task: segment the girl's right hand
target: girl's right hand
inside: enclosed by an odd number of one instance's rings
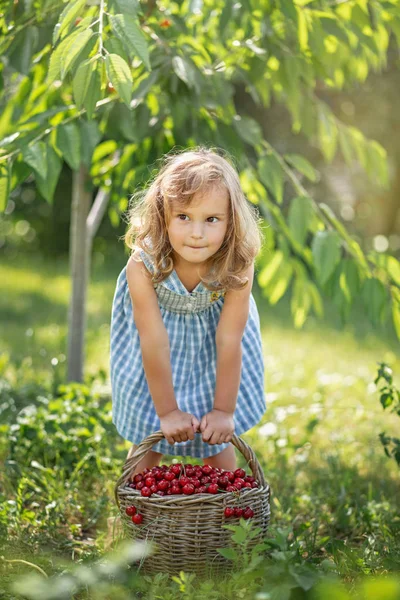
[[[176,443],[194,439],[194,434],[199,430],[200,422],[194,415],[180,410],[181,409],[176,409],[159,418],[161,430],[170,445]]]

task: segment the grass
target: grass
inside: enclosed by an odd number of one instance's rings
[[[256,452],[272,490],[272,521],[282,526],[290,525],[302,549],[303,558],[333,559],[344,581],[354,581],[362,574],[386,573],[400,570],[400,503],[398,491],[399,469],[395,462],[386,457],[378,436],[381,430],[392,436],[398,434],[399,417],[381,408],[374,380],[378,362],[385,361],[391,365],[398,385],[400,369],[398,345],[390,326],[374,332],[363,314],[360,305],[354,308],[351,322],[344,327],[339,323],[334,308],[327,301],[325,318],[322,322],[310,317],[301,331],[293,330],[287,299],[270,308],[256,287],[254,292],[260,310],[265,357],[267,410],[260,424],[242,436]],[[67,262],[45,260],[35,257],[21,258],[12,265],[0,265],[0,276],[4,287],[0,302],[0,318],[4,326],[0,349],[17,365],[23,363],[35,373],[48,374],[57,369],[62,378],[66,361],[66,322],[70,289]],[[111,255],[93,266],[88,296],[88,322],[86,340],[86,374],[95,374],[101,367],[108,375],[109,324],[116,279],[126,260],[122,254],[116,257]],[[106,481],[104,486],[109,496],[107,515],[116,514],[112,496],[112,482]],[[102,520],[95,533],[100,541],[94,543],[93,553],[101,551]],[[22,556],[28,549],[21,538],[21,545],[14,555]],[[122,456],[130,444],[119,439]],[[118,476],[121,462],[116,462],[114,476]],[[74,559],[80,555],[78,540]]]

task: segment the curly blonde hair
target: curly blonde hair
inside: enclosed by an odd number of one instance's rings
[[[153,282],[159,283],[168,277],[173,270],[172,247],[169,241],[167,230],[173,201],[177,201],[184,207],[188,207],[196,193],[204,193],[214,185],[226,187],[229,195],[229,216],[227,230],[223,243],[217,252],[208,259],[208,273],[201,280],[207,289],[215,291],[220,290],[241,289],[247,285],[248,277],[242,277],[247,268],[252,264],[262,245],[262,236],[259,216],[255,207],[248,203],[241,188],[238,173],[228,160],[212,148],[199,146],[193,149],[167,153],[162,159],[164,163],[148,187],[134,194],[131,199],[131,206],[128,210],[128,229],[123,238],[126,244],[133,252],[139,247],[151,256],[154,267]]]

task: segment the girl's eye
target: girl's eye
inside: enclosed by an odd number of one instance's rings
[[[215,222],[219,220],[217,217],[216,217],[209,217],[209,219],[215,219],[217,220],[212,222]]]
[[[185,217],[183,218],[187,217],[187,215],[181,214],[179,214],[178,217],[179,220],[183,220],[181,219],[179,218],[181,217]]]

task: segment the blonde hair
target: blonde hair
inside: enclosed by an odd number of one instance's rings
[[[177,201],[184,207],[188,207],[196,193],[204,193],[214,185],[226,187],[229,195],[229,216],[226,234],[221,247],[208,261],[209,269],[207,275],[201,279],[206,288],[212,290],[242,289],[247,284],[248,278],[242,276],[245,270],[252,264],[262,245],[262,236],[259,217],[255,207],[249,204],[244,195],[237,172],[230,162],[211,148],[200,146],[195,148],[167,154],[162,159],[164,163],[147,189],[141,190],[132,196],[131,201],[133,206],[128,209],[129,227],[123,238],[126,244],[133,251],[139,247],[151,256],[154,267],[153,282],[158,283],[167,278],[173,270],[172,247],[169,241],[167,229],[173,201]]]

